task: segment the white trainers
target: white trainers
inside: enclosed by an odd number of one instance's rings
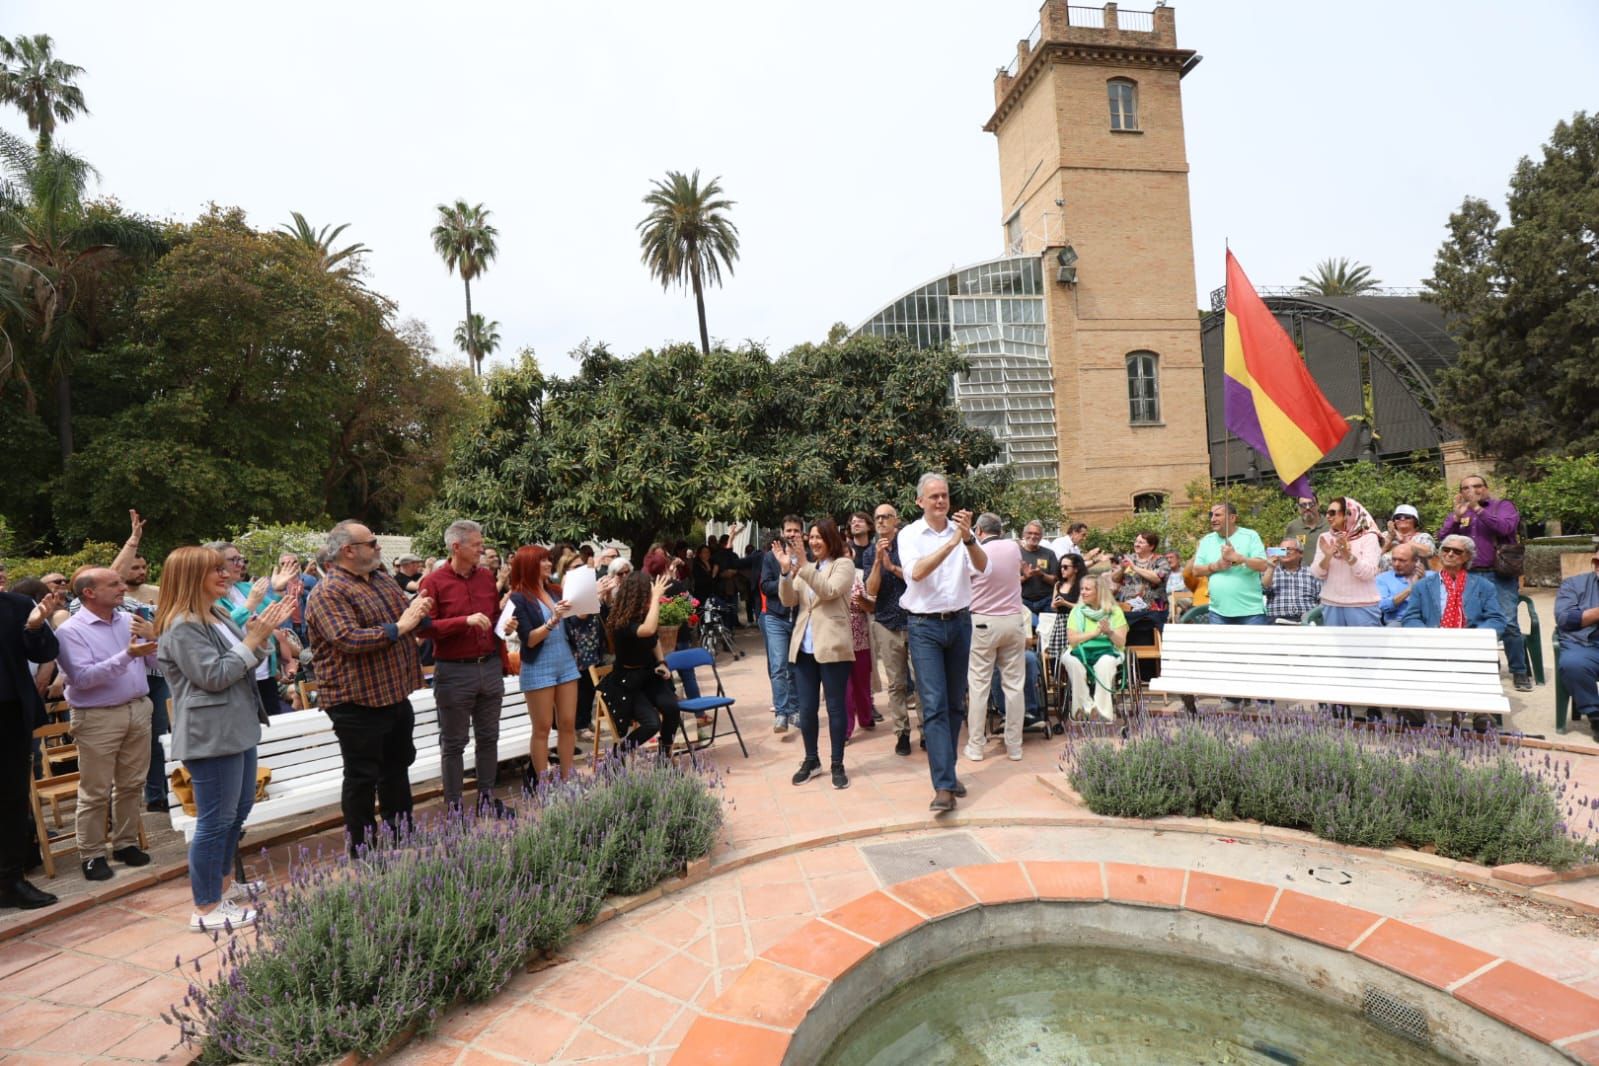
[[[1021,747],[1007,748],[1007,756],[1010,761],[1022,761],[1023,757],[1023,752]]]
[[[235,930],[255,924],[258,912],[253,908],[243,906],[234,901],[224,900],[217,908],[208,914],[192,913],[188,928],[194,931],[223,931],[226,926]]]
[[[245,882],[236,882],[224,893],[223,900],[229,902],[248,904],[250,900],[259,897],[266,889],[266,884],[262,879]]]
[[[971,761],[983,761],[985,754],[984,745],[973,739],[969,739],[964,749],[964,754],[965,758]]]

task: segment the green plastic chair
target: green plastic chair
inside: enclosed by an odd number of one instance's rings
[[[1528,671],[1534,679],[1535,683],[1541,685],[1545,683],[1545,672],[1543,658],[1540,621],[1532,600],[1527,595],[1518,595],[1518,614],[1520,605],[1525,605],[1528,614],[1529,624],[1523,628],[1525,651]]]
[[[1203,621],[1208,621],[1209,609],[1208,605],[1199,605],[1191,608],[1184,613],[1181,618],[1181,624],[1185,624]]]
[[[1557,734],[1565,734],[1567,727],[1570,705],[1570,694],[1560,677],[1559,662],[1562,645],[1561,632],[1557,629],[1552,637],[1553,663],[1555,675],[1554,697],[1555,701],[1555,722]]]
[[[1303,626],[1319,626],[1323,624],[1323,605],[1317,605],[1305,614],[1299,624]]]

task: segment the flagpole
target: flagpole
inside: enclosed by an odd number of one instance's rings
[[[1224,360],[1223,381],[1223,422],[1224,428],[1223,451],[1224,474],[1223,481],[1224,531],[1226,527],[1226,516],[1231,513],[1230,492],[1230,442],[1231,436],[1226,411],[1225,366]],[[1226,260],[1224,255],[1224,324],[1226,312],[1226,293],[1225,289],[1226,277]],[[1230,252],[1230,239],[1224,236],[1224,253]],[[1230,544],[1230,537],[1224,534],[1221,539],[1224,545]]]

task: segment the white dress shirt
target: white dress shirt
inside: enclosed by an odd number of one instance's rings
[[[970,608],[972,600],[971,579],[972,569],[968,552],[964,546],[958,546],[947,555],[937,568],[920,580],[913,579],[913,573],[919,559],[935,553],[952,537],[958,537],[958,529],[954,522],[947,522],[943,533],[935,532],[924,519],[919,519],[900,531],[896,542],[907,587],[899,603],[907,611],[918,614],[936,614]]]

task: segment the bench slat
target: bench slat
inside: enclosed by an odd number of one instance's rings
[[[1359,657],[1341,654],[1315,654],[1295,650],[1293,658],[1294,664],[1310,668],[1353,670],[1368,670],[1376,663],[1380,669],[1412,671],[1425,674],[1447,674],[1466,673],[1498,676],[1498,662],[1486,658],[1458,659],[1444,657],[1418,658]],[[1285,657],[1267,650],[1230,648],[1219,646],[1203,649],[1185,648],[1176,653],[1170,647],[1163,648],[1162,663],[1207,662],[1224,662],[1230,665],[1268,664],[1281,668]]]
[[[1254,667],[1236,668],[1230,664],[1214,663],[1189,663],[1163,668],[1162,677],[1224,679],[1235,678],[1241,682],[1271,683],[1278,678],[1294,683],[1347,689],[1354,688],[1372,688],[1411,691],[1440,691],[1503,694],[1502,683],[1497,675],[1487,679],[1481,675],[1461,676],[1448,685],[1441,685],[1437,680],[1417,677],[1401,671],[1369,670],[1354,676],[1346,672],[1326,672],[1297,667],[1289,677],[1279,668]]]
[[[1361,706],[1395,707],[1410,709],[1505,714],[1511,711],[1509,700],[1501,694],[1496,696],[1471,693],[1410,692],[1386,689],[1294,684],[1280,681],[1268,684],[1257,681],[1229,681],[1204,678],[1163,677],[1147,684],[1150,691],[1162,694],[1185,694],[1243,699],[1269,699],[1307,703],[1331,703]]]

